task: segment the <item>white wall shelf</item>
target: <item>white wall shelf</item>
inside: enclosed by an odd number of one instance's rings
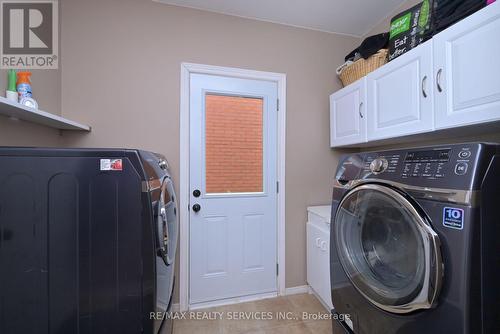
[[[61,130],[85,131],[90,133],[91,127],[87,125],[81,124],[54,114],[32,108],[27,107],[15,102],[10,101],[5,98],[0,96],[0,115],[43,125]]]

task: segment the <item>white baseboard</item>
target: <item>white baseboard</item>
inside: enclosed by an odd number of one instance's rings
[[[285,295],[292,295],[299,294],[310,293],[310,287],[307,285],[302,285],[304,286],[299,286],[288,288],[285,289]]]
[[[172,312],[179,312],[180,310],[180,304],[178,303],[172,303],[169,311]],[[168,307],[169,306],[162,303],[160,301],[157,306],[161,311],[166,311]]]
[[[180,310],[180,304],[178,303],[173,303],[171,306],[171,311],[174,312],[179,312]]]
[[[310,288],[310,289],[309,293],[314,295],[318,300],[325,308],[327,310],[330,312],[331,312],[331,308],[330,307],[320,296],[314,289]]]
[[[275,292],[270,294],[266,294],[235,298],[221,301],[211,302],[196,305],[191,305],[190,309],[193,310],[205,308],[210,307],[226,305],[234,304],[251,301],[276,297],[277,295]],[[285,289],[285,295],[294,295],[299,294],[312,293],[309,285],[305,285],[301,286],[291,287]],[[180,312],[180,303],[174,303],[171,307],[171,312]]]
[[[266,293],[246,296],[231,298],[209,302],[199,303],[190,305],[188,310],[195,310],[209,308],[222,306],[235,304],[259,300],[264,299],[274,298],[278,296],[278,292],[273,292],[271,293]]]

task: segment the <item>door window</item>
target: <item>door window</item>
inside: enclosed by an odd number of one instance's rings
[[[214,94],[206,94],[205,99],[205,159],[206,169],[205,173],[206,193],[263,193],[263,98],[233,96]]]

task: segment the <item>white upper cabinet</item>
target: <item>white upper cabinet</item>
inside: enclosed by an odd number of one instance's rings
[[[330,128],[331,132],[330,137],[332,147],[362,143],[366,141],[366,119],[365,115],[366,101],[366,78],[363,78],[330,96]]]
[[[448,28],[433,38],[434,48],[434,69],[436,111],[435,116],[436,128],[440,129],[491,121],[500,120],[500,2],[497,2]]]
[[[429,41],[403,55],[368,75],[368,100],[369,112],[367,116],[368,126],[368,141],[390,138],[424,132],[432,131],[434,126],[433,114],[432,69],[432,42]]]
[[[376,70],[357,82],[342,89],[331,96],[331,147],[370,143],[375,143],[379,141],[447,129],[500,121],[500,1],[497,1],[442,31],[431,39]]]

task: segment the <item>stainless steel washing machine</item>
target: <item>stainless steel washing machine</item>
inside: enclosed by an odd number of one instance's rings
[[[500,234],[500,219],[497,212],[500,201],[500,150],[498,145],[474,143],[347,155],[342,158],[338,168],[333,191],[331,234],[331,282],[334,313],[349,315],[341,324],[348,333],[390,334],[395,333],[499,333],[500,267],[500,244],[496,240]]]

